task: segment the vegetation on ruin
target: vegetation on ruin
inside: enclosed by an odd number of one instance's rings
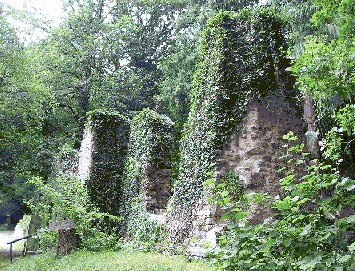
[[[171,170],[171,164],[172,154],[174,150],[174,133],[173,128],[174,124],[168,117],[161,115],[150,109],[144,109],[133,117],[131,123],[131,130],[129,148],[125,169],[125,175],[123,179],[122,190],[122,199],[124,227],[126,232],[130,247],[134,247],[146,250],[157,249],[161,246],[166,237],[164,225],[160,225],[155,221],[149,218],[148,211],[152,212],[159,207],[157,202],[152,206],[142,206],[142,203],[144,195],[142,190],[148,190],[150,185],[157,185],[148,182],[156,180],[150,180],[150,175],[159,170]],[[148,207],[154,210],[147,210]],[[159,193],[159,191],[154,192]]]
[[[37,224],[37,245],[40,252],[57,246],[57,234],[48,230],[48,222],[64,219],[74,219],[79,240],[79,250],[60,258],[48,253],[19,260],[13,265],[5,264],[5,270],[157,270],[215,270],[204,263],[188,263],[182,258],[136,252],[153,250],[185,253],[182,245],[191,228],[191,208],[203,197],[205,190],[214,191],[210,201],[219,205],[228,224],[218,239],[218,246],[208,255],[218,268],[231,270],[355,270],[355,196],[355,0],[227,0],[135,0],[110,1],[102,0],[70,0],[65,2],[65,17],[59,26],[50,29],[46,22],[0,3],[0,223],[15,223],[25,214],[31,214]],[[280,175],[281,196],[276,198],[248,191],[239,181],[237,172],[229,172],[219,180],[214,180],[215,160],[229,134],[239,129],[248,101],[284,93],[301,113],[304,99],[315,104],[315,139],[319,140],[319,159],[306,153],[308,149],[291,132],[285,136],[284,156],[280,158]],[[153,165],[172,171],[169,190],[172,196],[168,205],[167,226],[150,219],[142,201],[141,189],[147,168]],[[90,178],[83,181],[74,177],[83,130],[88,127],[92,130],[95,143],[94,165]],[[14,17],[45,31],[47,36],[28,43],[11,22]],[[257,225],[248,224],[249,211],[254,204],[268,205],[274,216]],[[182,221],[178,232],[168,232],[176,217]],[[123,252],[133,248],[134,252]]]
[[[88,111],[88,121],[87,125],[91,130],[95,144],[92,158],[93,162],[92,171],[88,180],[86,180],[86,185],[90,198],[100,210],[100,211],[118,215],[119,211],[120,193],[122,184],[118,181],[123,178],[126,155],[128,151],[128,145],[130,128],[128,119],[117,112],[108,112],[101,110]]]
[[[284,69],[289,65],[285,55],[286,45],[282,32],[284,23],[278,18],[272,9],[258,8],[253,10],[244,10],[237,14],[229,12],[221,12],[209,20],[204,31],[200,49],[201,60],[198,64],[192,88],[190,113],[182,133],[179,175],[175,183],[171,205],[171,215],[185,221],[184,230],[177,232],[176,240],[182,240],[181,235],[187,234],[190,230],[191,214],[191,206],[195,205],[202,196],[204,191],[204,183],[208,177],[208,173],[214,172],[216,164],[216,157],[221,150],[231,132],[237,131],[245,114],[247,104],[253,99],[261,99],[268,96],[277,95],[290,95],[296,101],[297,97],[293,92],[291,75]]]

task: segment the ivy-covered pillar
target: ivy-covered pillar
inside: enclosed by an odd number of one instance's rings
[[[167,204],[170,194],[171,162],[172,155],[174,148],[174,137],[173,128],[174,124],[168,117],[160,115],[154,111],[149,109],[145,109],[133,117],[131,124],[131,128],[128,157],[125,170],[125,174],[123,186],[123,197],[122,201],[126,215],[125,220],[127,227],[127,234],[130,239],[137,237],[142,238],[146,235],[149,240],[149,235],[155,235],[150,231],[153,229],[143,229],[145,225],[151,227],[155,222],[146,220],[163,219],[166,212]],[[159,223],[164,221],[158,221]]]
[[[101,211],[116,215],[120,214],[120,203],[121,197],[123,172],[127,154],[129,134],[129,122],[127,118],[116,112],[108,112],[97,110],[88,113],[88,121],[83,140],[79,156],[79,170],[78,174],[81,181],[85,182],[87,187],[88,193],[92,201]]]
[[[209,190],[205,181],[212,178],[217,182],[231,172],[249,189],[272,194],[278,193],[277,165],[281,146],[282,136],[290,130],[296,130],[296,134],[302,134],[303,129],[302,112],[298,98],[293,88],[294,80],[286,70],[289,62],[285,55],[286,45],[283,35],[283,23],[268,7],[255,10],[243,10],[237,14],[229,12],[220,13],[208,22],[200,50],[201,56],[191,95],[192,99],[190,111],[181,142],[181,160],[178,178],[175,183],[173,194],[169,204],[168,227],[170,239],[173,244],[180,244],[195,235],[199,238],[215,232],[214,227],[220,222],[216,206],[211,206],[207,201]],[[254,210],[260,213],[264,211]]]

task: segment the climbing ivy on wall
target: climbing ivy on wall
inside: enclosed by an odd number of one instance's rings
[[[130,239],[137,239],[134,241],[144,241],[151,244],[156,242],[157,236],[153,230],[161,231],[156,223],[148,220],[147,211],[143,203],[144,199],[143,190],[154,182],[151,178],[150,173],[158,171],[162,169],[171,169],[171,158],[174,148],[174,135],[173,128],[174,124],[168,117],[161,115],[150,109],[145,109],[133,117],[131,124],[130,140],[128,157],[125,170],[125,175],[123,185],[123,195],[122,202],[125,213],[125,220],[127,228],[127,234]]]
[[[116,112],[108,112],[97,110],[88,113],[88,124],[92,131],[94,144],[93,157],[93,165],[89,180],[87,180],[87,186],[88,192],[93,202],[99,207],[101,211],[113,214],[119,214],[119,205],[121,185],[128,147],[129,129],[129,122],[127,118]]]
[[[186,238],[191,224],[191,206],[195,205],[202,196],[203,192],[203,186],[208,174],[214,171],[216,155],[221,151],[228,135],[233,131],[237,129],[245,114],[246,106],[251,99],[260,99],[269,95],[280,95],[288,91],[292,91],[293,81],[289,74],[285,70],[289,63],[285,56],[286,45],[282,33],[284,24],[275,14],[273,10],[266,8],[246,9],[238,13],[224,12],[219,13],[208,22],[200,48],[201,59],[195,76],[192,94],[192,99],[189,117],[184,129],[181,145],[181,155],[180,174],[175,184],[173,197],[170,202],[169,231],[173,242],[180,242]]]

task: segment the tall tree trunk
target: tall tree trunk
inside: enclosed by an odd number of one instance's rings
[[[319,133],[316,124],[316,112],[314,102],[311,98],[304,96],[304,118],[307,124],[307,130],[306,134],[307,144],[307,148],[310,154],[312,159],[320,159],[319,139],[318,138]]]

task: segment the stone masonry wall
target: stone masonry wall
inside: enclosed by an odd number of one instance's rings
[[[94,148],[93,135],[92,130],[90,126],[89,126],[84,129],[84,131],[83,138],[79,152],[79,160],[77,174],[78,177],[81,182],[85,182],[90,176],[90,175],[92,168],[92,152]]]
[[[174,146],[173,127],[174,123],[167,117],[159,114],[151,109],[144,109],[133,117],[130,123],[131,127],[127,160],[125,167],[125,175],[123,183],[122,196],[122,206],[124,210],[124,219],[126,235],[128,239],[134,239],[140,224],[149,217],[159,223],[164,222],[168,199],[170,196],[169,188],[171,175],[171,159]]]
[[[220,227],[219,210],[214,206],[209,206],[207,199],[211,191],[205,184],[211,176],[218,182],[227,176],[237,175],[239,180],[243,182],[246,190],[265,193],[273,196],[279,193],[277,169],[280,162],[282,137],[291,130],[298,135],[303,134],[302,102],[298,102],[293,86],[295,80],[286,69],[291,64],[284,53],[287,46],[283,33],[284,24],[268,7],[233,14],[221,12],[211,19],[206,30],[201,50],[204,54],[199,63],[195,78],[190,111],[181,142],[181,160],[179,170],[179,176],[174,184],[174,192],[171,198],[171,213],[168,220],[168,231],[170,240],[177,246],[187,243],[189,251],[194,255],[202,253],[197,247],[205,247],[204,242],[213,246],[216,233]],[[253,223],[258,223],[270,215],[270,210],[256,204],[249,219]]]
[[[247,191],[266,193],[271,196],[275,196],[279,194],[279,181],[280,177],[276,170],[280,167],[282,153],[283,135],[292,130],[301,138],[303,138],[304,130],[304,123],[294,103],[290,103],[283,95],[274,95],[260,101],[256,99],[252,100],[247,107],[247,115],[237,131],[231,133],[222,151],[216,160],[216,170],[214,176],[217,180],[226,173],[233,171],[239,175],[239,180],[243,182]],[[193,228],[189,242],[188,249],[190,254],[202,256],[207,250],[201,247],[214,246],[216,241],[216,232],[220,231],[225,224],[220,221],[220,210],[215,206],[208,204],[207,199],[209,191],[206,191],[206,197],[201,199],[193,212]],[[253,214],[249,217],[249,221],[254,224],[259,223],[271,215],[271,210],[256,204],[251,212]]]
[[[120,210],[119,206],[121,198],[121,191],[123,172],[128,148],[129,124],[126,118],[122,116],[117,112],[107,112],[98,110],[90,112],[87,126],[84,132],[84,137],[81,146],[79,154],[78,178],[85,183],[89,195],[92,201],[101,211],[116,215],[120,214]]]
[[[158,168],[148,167],[142,177],[143,177],[141,181],[142,185],[142,189],[141,191],[142,195],[143,203],[147,211],[154,214],[161,214],[165,213],[167,205],[168,200],[170,196],[169,188],[170,184],[171,170],[169,165],[166,165],[166,168]]]
[[[274,95],[261,101],[255,99],[248,104],[247,115],[244,121],[240,132],[236,131],[231,134],[221,154],[217,159],[217,166],[216,177],[230,171],[238,172],[239,179],[245,186],[247,191],[263,193],[273,196],[279,195],[280,189],[279,180],[281,177],[277,172],[282,162],[280,158],[283,154],[282,145],[286,144],[282,139],[285,134],[292,130],[302,140],[304,132],[304,122],[294,105],[285,98],[287,97]],[[261,206],[257,206],[249,220],[253,223],[259,223],[269,216],[270,212]]]

